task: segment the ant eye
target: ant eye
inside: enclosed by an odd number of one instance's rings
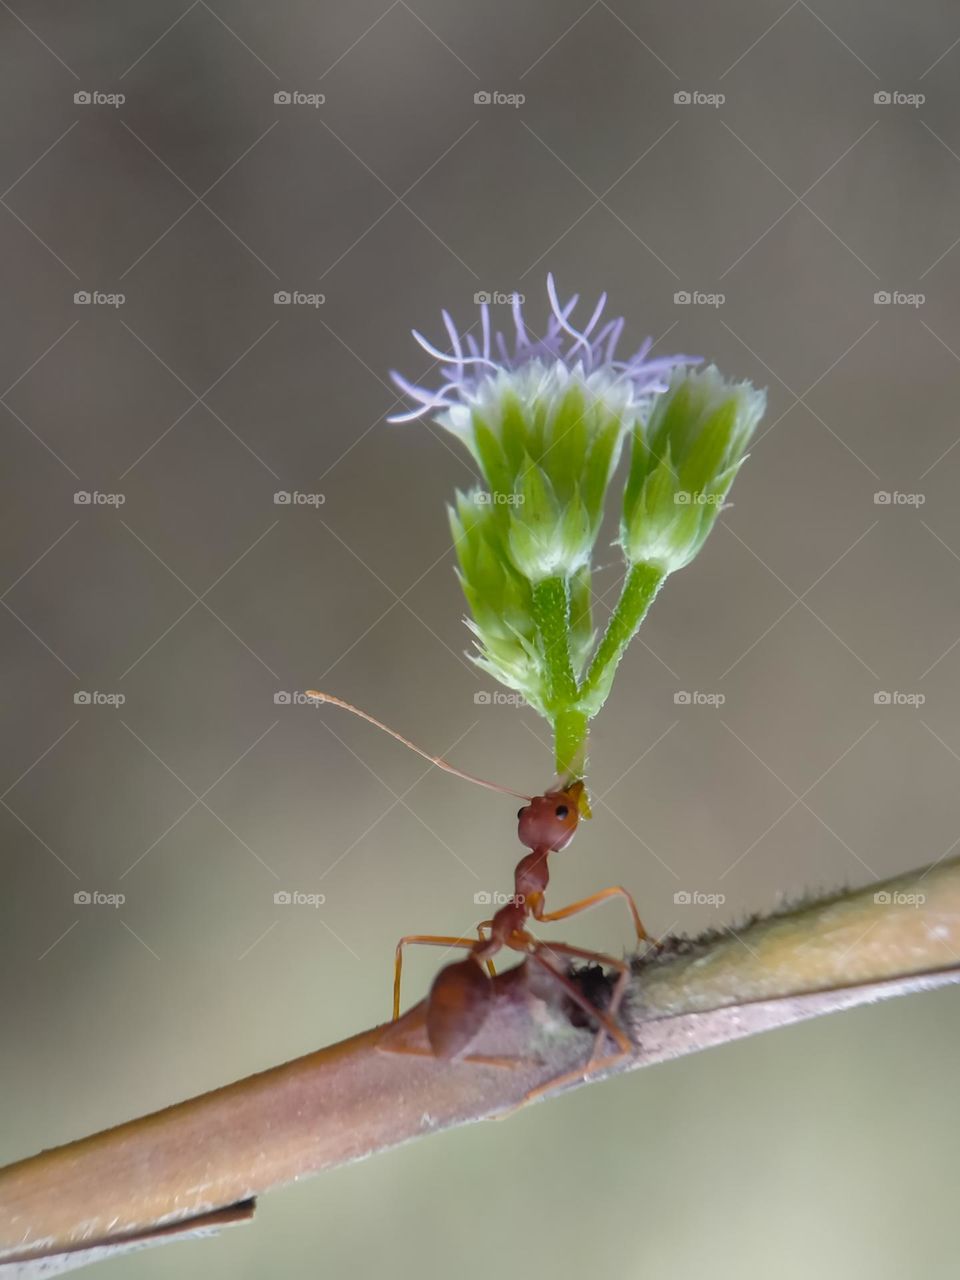
[[[517,815],[518,819],[522,818],[525,811],[526,806],[522,806],[518,811]]]
[[[559,819],[565,819],[568,815],[569,811],[568,806],[561,804],[556,807],[555,816]]]

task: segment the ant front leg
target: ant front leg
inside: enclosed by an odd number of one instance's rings
[[[458,947],[469,950],[476,944],[468,938],[436,935],[409,935],[401,938],[396,945],[393,996],[393,1019],[394,1023],[400,1018],[400,1000],[403,957],[403,948],[408,945],[419,945],[442,946],[449,948]]]
[[[604,901],[616,897],[623,897],[630,911],[638,941],[647,942],[652,941],[642,922],[635,902],[631,894],[621,886],[611,886],[559,910],[550,912],[542,912],[542,900],[536,904],[533,912],[535,919],[541,922],[554,922],[588,910]]]

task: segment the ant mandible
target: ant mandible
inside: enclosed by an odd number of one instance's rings
[[[494,997],[494,956],[505,948],[520,953],[545,971],[598,1026],[597,1035],[590,1061],[584,1069],[570,1074],[575,1079],[630,1055],[634,1048],[616,1020],[629,974],[629,964],[612,956],[560,943],[546,944],[532,935],[526,927],[530,917],[543,924],[565,919],[618,896],[627,903],[639,942],[650,941],[632,896],[620,885],[611,886],[556,911],[545,911],[545,895],[549,880],[548,856],[567,847],[574,837],[581,816],[590,817],[583,780],[576,780],[533,798],[471,775],[428,753],[374,717],[338,697],[308,689],[306,697],[343,708],[379,728],[438,767],[465,780],[527,801],[518,813],[518,838],[529,851],[521,858],[514,872],[514,894],[491,918],[477,925],[477,939],[425,934],[403,936],[396,946],[392,1020],[399,1021],[403,949],[411,944],[467,949],[466,958],[443,967],[434,979],[426,1003],[425,1025],[430,1050],[384,1043],[385,1051],[496,1065],[512,1065],[515,1060],[468,1054],[491,1010]],[[558,957],[595,962],[618,973],[606,1010],[600,1009],[584,995],[568,975]],[[607,1035],[618,1047],[613,1055],[601,1056]]]

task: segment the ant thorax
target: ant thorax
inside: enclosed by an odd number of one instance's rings
[[[533,850],[521,859],[515,870],[515,895],[522,901],[528,902],[534,898],[544,894],[549,881],[548,848],[542,848]]]

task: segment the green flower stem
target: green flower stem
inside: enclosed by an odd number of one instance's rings
[[[553,576],[534,584],[532,592],[533,614],[537,629],[544,661],[547,707],[554,722],[557,769],[559,773],[571,773],[584,765],[587,718],[579,709],[579,691],[571,660],[570,647],[570,594],[568,581],[560,576]]]
[[[636,563],[628,571],[617,605],[595,654],[581,688],[581,703],[588,708],[590,716],[596,714],[608,694],[618,665],[628,645],[640,626],[666,576],[666,572],[661,567],[646,563]]]
[[[582,778],[585,770],[589,717],[587,713],[576,708],[569,708],[557,713],[554,720],[556,767],[558,775],[566,779],[575,780]]]
[[[578,688],[571,661],[569,642],[570,621],[569,612],[569,587],[564,577],[554,576],[534,584],[532,591],[533,615],[540,638],[546,677],[547,703],[552,711],[576,704]]]

